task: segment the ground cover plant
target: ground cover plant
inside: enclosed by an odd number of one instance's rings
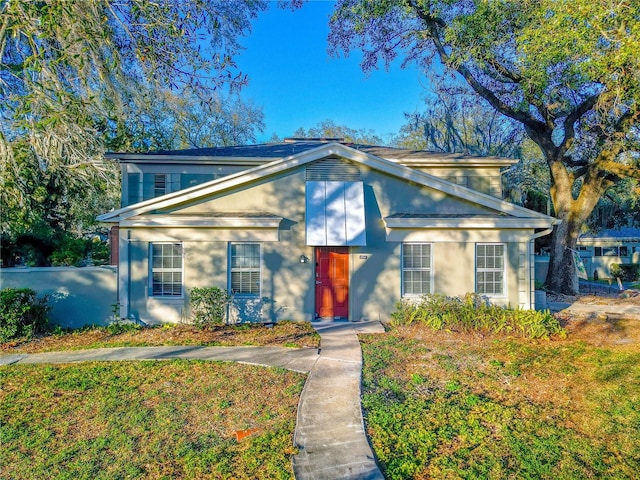
[[[600,478],[635,479],[640,468],[640,333],[636,320],[581,320],[575,318],[565,325],[569,337],[535,340],[470,331],[435,330],[421,323],[393,327],[386,335],[361,335],[364,360],[363,383],[363,404],[368,434],[386,477],[390,479],[431,478],[528,478],[551,479]]]
[[[544,311],[528,310],[498,306],[490,303],[481,295],[468,293],[463,298],[455,297],[449,297],[439,294],[424,295],[418,299],[403,299],[396,304],[396,311],[392,313],[393,325],[407,325],[415,323],[420,323],[435,329],[449,329],[490,333],[504,333],[532,338],[544,338],[556,334],[562,334],[563,330],[559,322],[548,310]]]
[[[90,327],[74,330],[58,329],[36,338],[24,338],[8,342],[2,344],[2,353],[31,353],[64,350],[110,347],[176,345],[231,346],[243,345],[297,347],[319,347],[319,336],[308,322],[280,322],[273,325],[250,324],[214,326],[204,329],[185,324],[168,324],[151,328],[142,328],[134,324],[118,323],[105,327]]]
[[[54,365],[14,365],[0,369],[0,441],[3,450],[0,466],[0,478],[60,479],[171,478],[195,479],[224,478],[244,479],[267,478],[292,479],[291,459],[297,402],[304,383],[305,375],[281,369],[217,362],[185,361],[144,362],[112,362]],[[252,429],[253,435],[238,442],[236,431]]]

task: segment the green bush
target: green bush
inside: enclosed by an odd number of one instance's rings
[[[564,332],[558,321],[548,310],[542,311],[515,309],[491,304],[484,298],[479,295],[468,293],[464,298],[452,297],[436,294],[422,296],[418,300],[412,299],[403,299],[396,304],[396,311],[392,313],[393,325],[399,325],[417,323],[422,323],[434,329],[455,329],[467,331],[474,330],[492,333],[506,333],[531,338],[540,338],[555,334],[560,334]]]
[[[628,281],[632,282],[640,280],[640,264],[625,264],[613,263],[610,267],[611,275],[616,278],[619,278],[624,281]]]
[[[227,291],[218,287],[205,287],[201,288],[193,288],[190,292],[191,313],[194,325],[199,328],[208,328],[215,325],[220,325],[225,322],[227,306],[230,297]]]
[[[37,298],[34,290],[27,288],[18,289],[12,288],[7,288],[0,291],[0,342],[5,342],[14,338],[25,337],[31,337],[36,333],[44,331],[48,321],[48,313],[50,309],[47,296]]]

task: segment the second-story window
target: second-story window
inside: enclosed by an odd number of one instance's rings
[[[167,193],[167,178],[166,174],[154,174],[153,195],[155,197],[161,196]]]

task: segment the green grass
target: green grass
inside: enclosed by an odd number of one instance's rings
[[[291,459],[297,402],[304,383],[304,375],[280,369],[216,362],[169,361],[151,362],[92,363],[59,365],[14,365],[0,369],[0,442],[2,446],[1,479],[151,479],[172,478],[197,479],[220,478],[292,478]],[[234,431],[257,427],[258,433],[240,442],[236,441]]]
[[[374,449],[388,479],[429,478],[512,478],[549,479],[608,478],[613,479],[636,478],[640,469],[640,352],[637,346],[599,348],[580,342],[565,341],[549,342],[507,338],[481,338],[477,335],[427,331],[425,326],[399,327],[384,335],[362,336],[364,360],[363,401],[367,427]]]

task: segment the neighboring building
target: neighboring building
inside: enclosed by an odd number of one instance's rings
[[[188,318],[189,292],[192,287],[215,286],[226,288],[233,294],[230,321],[312,320],[318,318],[347,318],[355,321],[387,319],[400,297],[414,297],[433,292],[454,296],[476,291],[498,304],[534,308],[533,238],[550,233],[556,219],[501,200],[501,170],[515,161],[347,144],[335,140],[290,140],[283,143],[138,154],[132,153],[108,154],[119,161],[122,169],[122,208],[97,218],[113,225],[118,236],[119,301],[122,315],[152,322],[177,321]]]
[[[640,263],[640,228],[626,228],[603,230],[597,233],[582,234],[578,239],[577,247],[586,269],[589,278],[612,278],[610,269],[612,263],[627,264]]]

